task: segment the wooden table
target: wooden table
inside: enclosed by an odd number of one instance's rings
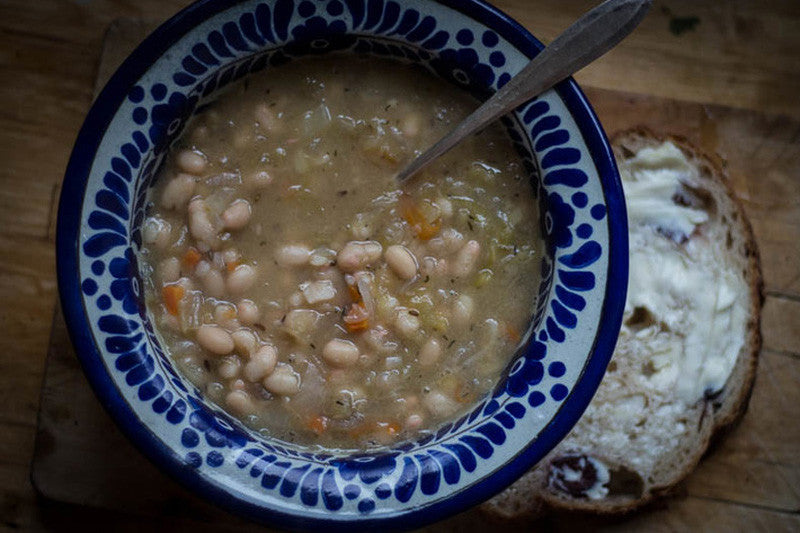
[[[794,129],[800,118],[800,4],[794,0],[678,2],[657,2],[648,18],[628,41],[576,77],[599,99],[605,89],[739,108],[741,113],[725,111],[749,128],[741,133],[762,140],[757,148],[781,174],[753,167],[751,172],[734,176],[734,183],[753,222],[763,255],[767,298],[763,318],[765,347],[751,410],[743,423],[683,486],[682,495],[649,512],[611,525],[615,529],[634,529],[657,516],[664,530],[713,524],[719,528],[800,530],[800,484],[798,423],[800,386],[800,174],[785,170],[800,168],[800,131]],[[0,528],[62,529],[113,524],[124,531],[153,526],[153,518],[135,512],[57,504],[37,498],[29,480],[38,405],[55,294],[53,245],[55,209],[61,178],[76,132],[91,101],[104,33],[119,16],[164,20],[188,2],[173,0],[35,0],[0,0],[0,161],[0,304]],[[674,129],[689,129],[695,139],[710,148],[736,144],[736,130],[705,127],[713,121],[695,117],[697,109],[711,116],[722,108],[711,106],[652,108],[648,96],[631,96],[599,110],[612,124],[617,106],[640,106],[647,113],[663,115]],[[496,3],[547,41],[594,2],[587,0],[503,0]],[[176,513],[159,519],[159,525],[198,526],[191,518]],[[571,522],[564,518],[540,524],[546,529],[561,529]],[[737,154],[723,154],[735,162]],[[453,529],[464,527],[456,520]]]

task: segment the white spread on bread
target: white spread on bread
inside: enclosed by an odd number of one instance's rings
[[[666,142],[655,148],[645,148],[619,164],[628,209],[630,246],[630,273],[624,323],[619,343],[634,335],[652,350],[648,372],[652,386],[665,392],[671,391],[686,404],[692,404],[703,398],[704,394],[719,391],[726,383],[745,339],[747,286],[742,274],[725,267],[720,255],[724,242],[709,242],[701,228],[709,219],[708,212],[675,201],[691,194],[684,186],[692,183],[697,171],[674,144]]]

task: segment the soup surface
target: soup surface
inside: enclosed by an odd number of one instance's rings
[[[473,99],[416,67],[373,59],[334,56],[300,60],[238,84],[195,117],[170,153],[155,185],[142,231],[147,303],[168,351],[180,369],[206,396],[262,434],[324,448],[360,449],[389,444],[431,430],[469,408],[494,385],[515,351],[532,316],[542,244],[530,185],[519,158],[501,126],[495,125],[460,145],[401,189],[393,177],[403,164],[440,137],[478,105]]]

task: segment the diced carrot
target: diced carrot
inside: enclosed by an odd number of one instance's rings
[[[521,340],[521,336],[518,330],[514,326],[510,324],[506,324],[506,335],[512,342],[517,343]]]
[[[354,333],[359,331],[363,331],[368,329],[369,325],[368,321],[364,320],[364,321],[355,322],[351,323],[346,323],[345,325],[349,333]]]
[[[185,293],[184,287],[178,284],[170,284],[164,286],[162,289],[162,297],[168,311],[171,315],[176,316],[179,314],[179,305]]]
[[[240,261],[235,260],[226,263],[226,270],[229,272],[233,272],[241,263]]]
[[[364,305],[362,296],[355,281],[348,280],[347,285],[350,296],[353,303],[349,304],[347,311],[343,317],[346,329],[351,333],[364,330],[369,327],[369,315]]]
[[[440,223],[438,219],[433,223],[429,223],[425,222],[421,223],[418,231],[417,232],[417,237],[425,241],[429,240],[438,234],[440,229]]]
[[[348,312],[344,315],[343,320],[347,329],[351,333],[367,329],[369,325],[369,316],[365,307],[359,303],[352,303],[348,308]]]
[[[353,301],[357,303],[361,303],[362,297],[358,288],[354,282],[353,284],[348,284],[348,289],[350,296]]]
[[[324,416],[320,415],[311,419],[307,425],[310,430],[316,434],[320,435],[326,431],[328,426],[328,418]]]
[[[202,257],[199,251],[192,247],[190,247],[185,253],[183,257],[183,264],[190,268],[194,268],[200,261]]]
[[[401,429],[401,427],[398,423],[394,422],[378,422],[377,425],[380,430],[386,433],[391,436],[393,436],[399,433]]]
[[[414,228],[423,220],[422,214],[409,195],[401,195],[399,203],[400,211],[402,216],[407,223]]]
[[[399,204],[401,215],[404,219],[414,231],[417,237],[422,240],[428,240],[435,236],[440,231],[440,220],[438,219],[430,223],[410,196],[404,194],[400,199]]]

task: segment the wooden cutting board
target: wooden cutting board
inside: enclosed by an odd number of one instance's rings
[[[765,342],[750,408],[740,425],[706,457],[697,470],[677,489],[676,495],[628,517],[613,519],[561,516],[544,518],[536,525],[547,530],[591,529],[669,531],[677,529],[758,530],[800,530],[800,302],[800,121],[718,106],[696,104],[588,87],[586,92],[608,133],[641,124],[660,132],[678,133],[712,153],[718,153],[752,222],[762,256],[766,295],[762,325]],[[68,338],[59,308],[54,318],[41,401],[31,478],[42,497],[61,502],[156,517],[167,516],[198,530],[261,530],[197,498],[157,470],[128,443],[99,404],[83,376]],[[119,20],[109,28],[98,73],[98,90],[126,55],[155,25],[139,20]],[[479,531],[487,526],[477,511],[470,511],[427,529],[431,531]]]

